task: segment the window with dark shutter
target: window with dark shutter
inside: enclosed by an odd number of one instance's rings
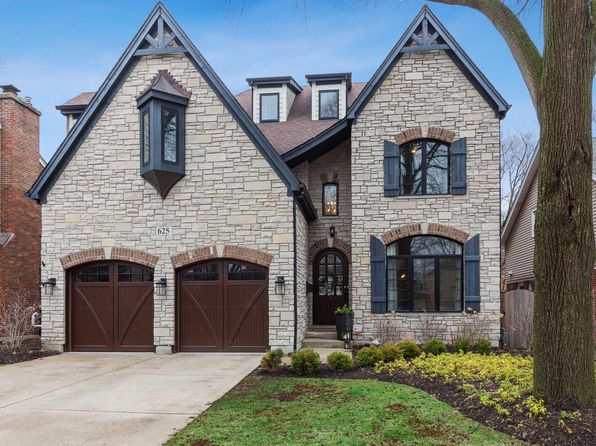
[[[384,143],[384,195],[387,197],[394,197],[400,195],[400,153],[399,155],[400,147],[394,142],[386,140]]]
[[[455,140],[451,145],[450,157],[451,173],[450,184],[451,194],[458,195],[466,194],[467,190],[467,171],[466,173],[467,142],[466,138]]]
[[[370,238],[370,251],[371,273],[371,313],[385,313],[387,309],[386,276],[386,253],[384,243],[376,237],[372,236]]]

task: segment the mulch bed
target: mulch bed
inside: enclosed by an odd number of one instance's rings
[[[372,379],[403,384],[421,389],[453,407],[466,416],[494,429],[509,434],[534,445],[568,445],[573,446],[596,445],[596,408],[581,410],[581,420],[565,420],[566,425],[572,430],[573,434],[568,434],[565,429],[559,426],[560,411],[568,408],[549,407],[546,415],[539,418],[530,418],[514,409],[513,404],[509,407],[503,405],[510,410],[511,417],[506,418],[497,414],[495,410],[482,404],[475,398],[468,396],[453,383],[446,383],[441,379],[428,379],[420,377],[415,373],[411,375],[399,370],[392,376],[385,373],[377,374],[373,368],[363,368],[356,366],[352,371],[339,373],[329,369],[326,365],[322,365],[319,371],[310,377],[338,379]],[[284,367],[277,372],[269,372],[259,369],[253,373],[260,376],[297,377],[288,367]],[[574,410],[568,409],[569,413]]]
[[[60,353],[56,351],[52,351],[42,350],[39,337],[24,340],[22,347],[15,351],[8,349],[4,346],[0,344],[0,365],[12,364],[55,355]]]

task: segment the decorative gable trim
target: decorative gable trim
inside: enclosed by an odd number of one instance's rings
[[[510,106],[467,55],[429,8],[425,5],[390,52],[363,90],[350,107],[347,113],[348,119],[356,119],[404,53],[441,50],[445,51],[454,61],[491,106],[500,119],[504,117]]]
[[[219,98],[287,187],[289,196],[301,193],[301,185],[289,167],[281,158],[214,71],[169,13],[161,2],[158,2],[93,98],[85,111],[59,147],[28,193],[33,198],[42,203],[46,203],[47,195],[82,143],[120,87],[128,77],[140,57],[148,54],[169,53],[173,41],[188,54],[189,59],[205,79]],[[158,32],[153,35],[154,29]]]

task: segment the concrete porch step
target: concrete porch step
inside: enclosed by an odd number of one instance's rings
[[[328,330],[324,331],[322,330],[318,330],[308,329],[305,334],[305,338],[320,339],[337,339],[337,334],[335,330],[334,328],[333,331]]]
[[[314,338],[306,337],[302,343],[302,347],[309,347],[317,349],[320,348],[334,348],[343,349],[344,345],[344,342],[336,339],[324,338]]]

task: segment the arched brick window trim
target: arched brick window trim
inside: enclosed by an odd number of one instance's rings
[[[318,253],[323,249],[329,248],[328,239],[321,239],[310,245],[309,251],[309,260],[312,264],[312,262],[317,253]],[[333,239],[333,243],[331,247],[339,250],[344,253],[347,258],[349,263],[351,263],[351,248],[350,244],[343,240],[336,237]]]
[[[216,246],[199,247],[193,250],[171,256],[172,265],[176,269],[195,263],[218,258],[229,258],[248,262],[268,268],[272,262],[273,256],[267,253],[258,250],[232,245],[224,245],[222,255],[218,255],[218,251]]]
[[[449,130],[438,127],[430,127],[426,128],[418,127],[416,128],[408,129],[402,132],[398,133],[395,137],[397,144],[402,145],[411,141],[422,139],[434,139],[450,144],[454,141],[456,134]]]
[[[91,262],[106,260],[120,260],[135,263],[154,268],[159,258],[146,252],[127,248],[113,247],[107,256],[105,248],[92,248],[75,252],[61,258],[62,265],[65,270],[80,265]]]
[[[432,235],[444,237],[458,242],[462,244],[465,244],[469,237],[469,233],[453,227],[435,223],[429,223],[428,225],[418,224],[411,224],[392,229],[381,235],[381,239],[385,245],[388,245],[399,239],[412,236],[423,235]]]

